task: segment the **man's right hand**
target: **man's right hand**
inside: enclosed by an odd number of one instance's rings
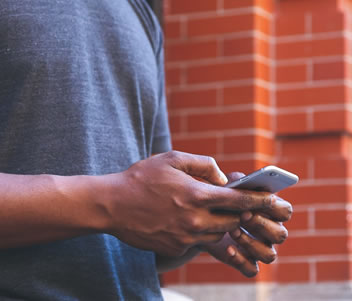
[[[163,255],[172,256],[179,256],[185,253],[190,247],[201,244],[215,242],[221,240],[225,233],[234,231],[240,226],[239,213],[250,210],[264,210],[270,208],[273,202],[271,193],[243,191],[221,187],[228,181],[217,165],[213,158],[172,151],[168,153],[158,155],[136,163],[127,170],[119,174],[114,174],[102,177],[107,181],[107,189],[105,190],[103,206],[108,218],[108,225],[106,231],[132,246],[143,249],[150,250]],[[200,178],[208,183],[194,179],[194,177]]]

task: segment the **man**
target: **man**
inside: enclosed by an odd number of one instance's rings
[[[163,271],[181,265],[204,249],[249,276],[257,273],[256,260],[271,262],[276,255],[268,243],[282,242],[288,234],[278,221],[289,219],[291,204],[265,193],[248,192],[220,187],[228,181],[212,158],[171,151],[164,92],[162,35],[157,22],[144,0],[17,0],[2,0],[0,6],[0,172],[0,300],[157,300],[161,299],[156,268]],[[241,232],[240,225],[254,236]],[[203,178],[207,183],[195,180],[193,176]],[[272,219],[264,218],[257,212],[263,212]],[[163,153],[150,158],[153,153]]]

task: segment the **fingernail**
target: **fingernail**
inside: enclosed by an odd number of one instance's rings
[[[241,221],[243,222],[247,222],[252,219],[253,215],[253,213],[249,211],[247,211],[241,214]]]
[[[237,238],[241,236],[241,230],[239,229],[235,229],[237,230],[233,231],[231,236],[234,238]]]
[[[229,246],[227,249],[228,254],[232,257],[236,255],[236,250],[233,246]]]

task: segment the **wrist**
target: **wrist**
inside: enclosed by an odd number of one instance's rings
[[[120,204],[119,199],[123,198],[124,190],[123,177],[122,173],[115,173],[117,174],[112,174],[90,177],[89,181],[90,191],[93,213],[95,221],[93,225],[97,232],[110,234],[111,233],[115,234],[116,230],[122,227],[124,218],[123,210],[116,210],[117,204]]]
[[[107,200],[106,195],[106,186],[103,176],[93,176],[79,175],[66,177],[58,176],[53,176],[54,181],[56,188],[61,196],[61,198],[67,205],[63,206],[67,208],[64,220],[72,227],[78,230],[79,232],[89,234],[106,232],[108,228],[109,219],[107,214],[105,201]]]

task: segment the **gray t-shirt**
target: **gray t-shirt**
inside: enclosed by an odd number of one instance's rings
[[[19,174],[41,174],[46,173],[64,175],[87,174],[94,175],[118,172],[127,169],[130,165],[155,153],[170,150],[170,142],[164,93],[162,34],[157,21],[144,0],[0,0],[0,172]],[[0,300],[108,300],[161,300],[154,253],[132,248],[112,236],[103,234],[88,236],[29,247],[0,251]]]

